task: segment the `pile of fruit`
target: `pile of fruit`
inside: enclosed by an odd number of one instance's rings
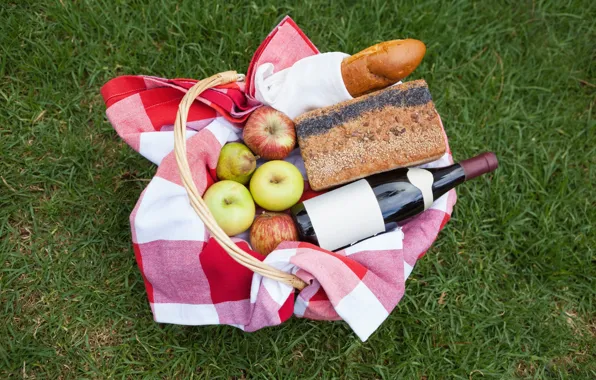
[[[298,240],[297,230],[290,215],[280,212],[288,209],[299,201],[304,189],[302,174],[293,164],[283,161],[296,146],[296,135],[293,121],[283,113],[266,105],[254,111],[248,119],[243,131],[244,144],[238,142],[228,143],[222,148],[217,165],[216,172],[219,180],[206,191],[203,198],[218,224],[228,236],[241,234],[250,228],[250,244],[256,252],[266,255],[273,251],[281,241],[293,241]],[[256,209],[255,203],[265,210],[255,218]],[[269,161],[256,168],[259,157]]]

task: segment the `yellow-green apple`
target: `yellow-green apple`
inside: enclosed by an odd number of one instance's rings
[[[269,106],[262,106],[253,112],[250,116],[243,130],[243,138],[246,145],[256,154],[268,160],[279,160],[287,157],[294,147],[296,143],[296,135],[293,121],[285,114]]]
[[[250,193],[246,187],[237,182],[229,180],[223,180],[212,185],[205,193],[203,198],[219,226],[222,228],[227,235],[232,236],[239,234],[247,230],[252,224],[255,214],[255,205]]]
[[[235,142],[224,145],[220,153],[216,170],[217,177],[221,180],[232,180],[240,183],[244,185],[248,184],[249,180],[256,168],[256,158],[247,146],[241,143]]]
[[[297,230],[291,216],[283,213],[265,212],[256,217],[250,231],[250,242],[253,250],[267,256],[271,252],[283,241],[297,241],[298,237]]]
[[[256,203],[264,209],[272,211],[282,211],[289,208],[299,201],[304,188],[304,184],[302,176],[299,170],[293,165],[287,162],[278,160],[268,162],[257,168],[250,181],[250,191]]]

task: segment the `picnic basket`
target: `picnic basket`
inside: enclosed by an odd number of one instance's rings
[[[183,325],[230,325],[249,332],[280,324],[293,316],[315,320],[344,320],[362,340],[366,340],[391,313],[405,293],[405,283],[417,262],[426,253],[450,218],[457,197],[453,189],[436,200],[430,208],[393,229],[358,242],[339,251],[332,252],[306,242],[283,242],[266,257],[252,251],[245,234],[229,237],[220,227],[201,196],[217,180],[216,167],[222,147],[229,142],[241,140],[243,125],[254,110],[265,104],[284,112],[266,101],[256,100],[258,67],[273,60],[280,71],[303,59],[339,59],[342,53],[320,53],[290,18],[285,18],[257,49],[245,76],[234,71],[226,71],[200,80],[180,78],[171,79],[145,75],[124,75],[110,80],[101,89],[108,119],[123,140],[136,151],[157,165],[157,172],[141,193],[130,217],[132,243],[137,265],[141,273],[153,317],[156,322]],[[301,90],[301,102],[292,102],[298,112],[344,101],[332,95],[321,103],[310,104],[316,85]],[[300,170],[305,180],[304,201],[318,195],[308,184],[300,151],[296,149],[285,159]],[[444,134],[447,150],[442,157],[423,167],[447,166],[454,163]],[[319,84],[332,77],[321,70],[311,82]],[[293,46],[282,56],[284,61],[275,61],[281,46]]]

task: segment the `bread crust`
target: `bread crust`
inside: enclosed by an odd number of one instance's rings
[[[383,42],[372,46],[358,53],[344,59],[341,66],[342,77],[347,90],[354,98],[386,87],[398,82],[413,72],[421,62],[426,52],[426,47],[423,42],[413,39],[404,39]]]

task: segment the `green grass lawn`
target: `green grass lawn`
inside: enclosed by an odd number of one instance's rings
[[[0,377],[46,378],[165,377],[190,378],[396,378],[419,379],[596,378],[596,231],[596,124],[594,120],[596,89],[596,1],[371,1],[366,6],[357,1],[333,2],[311,0],[271,5],[262,0],[232,5],[214,1],[68,1],[2,0],[0,12]],[[190,327],[154,324],[131,247],[128,215],[156,168],[121,141],[107,121],[99,87],[111,78],[124,74],[147,74],[168,77],[204,77],[230,68],[245,72],[251,55],[268,32],[286,14],[290,14],[322,51],[354,52],[382,40],[410,37],[424,40],[429,51],[412,78],[426,78],[442,117],[456,161],[488,149],[498,153],[501,166],[496,173],[461,186],[453,218],[408,280],[404,298],[381,328],[363,344],[345,324],[292,319],[284,325],[249,334],[228,326]]]

